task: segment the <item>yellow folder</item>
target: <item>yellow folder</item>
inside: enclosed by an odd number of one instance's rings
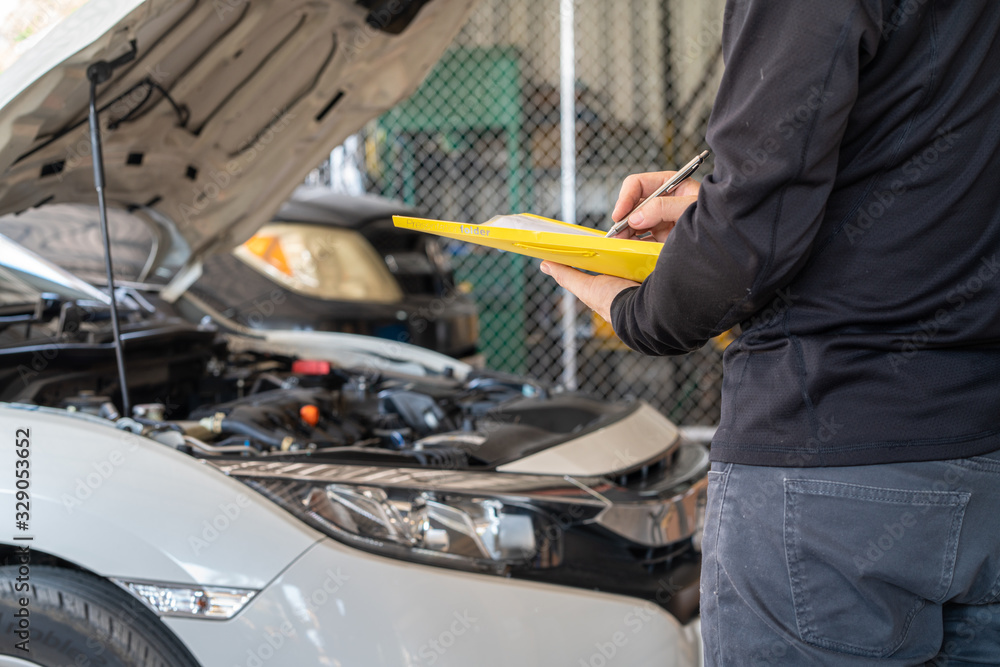
[[[581,269],[642,282],[654,269],[662,244],[657,242],[606,238],[602,232],[584,227],[529,214],[504,217],[519,218],[526,222],[537,221],[549,231],[509,228],[487,224],[479,225],[401,216],[393,216],[394,226],[406,228],[564,264]],[[551,231],[562,227],[567,228],[567,232]]]

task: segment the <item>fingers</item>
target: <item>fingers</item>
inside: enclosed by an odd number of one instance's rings
[[[629,226],[633,229],[639,231],[652,230],[664,222],[673,223],[680,217],[689,206],[697,200],[697,196],[670,196],[666,197],[659,197],[647,203],[639,210],[632,214],[629,218]]]
[[[625,178],[621,187],[616,204],[612,212],[612,220],[619,221],[626,215],[644,198],[650,194],[675,172],[646,172],[648,173],[632,174]]]
[[[547,260],[541,263],[541,271],[555,278],[557,283],[578,297],[586,305],[607,321],[611,321],[610,310],[611,304],[618,293],[625,289],[640,284],[635,282],[607,275],[590,275],[564,265]]]
[[[671,221],[661,223],[653,228],[648,230],[638,231],[629,226],[614,237],[627,240],[637,240],[664,243],[669,234],[675,226],[675,222]]]
[[[544,273],[553,277],[560,286],[565,288],[576,295],[581,296],[581,292],[585,291],[584,286],[585,280],[588,276],[583,273],[565,265],[546,260],[541,263],[540,270]]]
[[[691,204],[697,201],[697,195],[687,195],[685,196],[676,196],[658,197],[644,205],[641,209],[629,216],[629,227],[617,235],[618,238],[630,238],[650,231],[658,242],[663,242],[677,220]]]
[[[665,181],[674,175],[676,171],[662,171],[660,172],[650,172],[630,175],[624,180],[615,206],[612,212],[612,220],[618,221],[632,210],[641,200],[649,195],[662,185]],[[674,196],[696,196],[701,185],[692,179],[688,179],[680,184],[672,194]]]

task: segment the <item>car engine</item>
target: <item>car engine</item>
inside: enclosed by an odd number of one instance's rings
[[[211,327],[199,327],[165,314],[161,303],[153,314],[137,309],[122,326],[129,389],[134,404],[132,416],[119,414],[120,399],[108,315],[101,305],[53,302],[28,327],[7,325],[0,333],[0,400],[56,407],[115,420],[128,417],[136,431],[148,434],[171,433],[171,441],[195,456],[263,456],[281,458],[308,457],[327,462],[416,466],[453,469],[492,468],[618,419],[630,409],[574,394],[552,394],[539,383],[495,372],[475,371],[460,379],[448,374],[418,376],[340,367],[330,362],[248,351],[230,351],[225,335]]]

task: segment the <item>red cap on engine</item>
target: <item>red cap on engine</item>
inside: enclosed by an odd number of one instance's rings
[[[291,370],[294,374],[313,375],[328,375],[331,371],[331,365],[328,361],[299,359],[293,362]]]

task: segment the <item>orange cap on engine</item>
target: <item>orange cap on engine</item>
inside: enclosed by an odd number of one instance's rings
[[[319,420],[320,414],[319,409],[316,405],[306,404],[301,407],[299,412],[301,420],[310,426],[316,426]]]

